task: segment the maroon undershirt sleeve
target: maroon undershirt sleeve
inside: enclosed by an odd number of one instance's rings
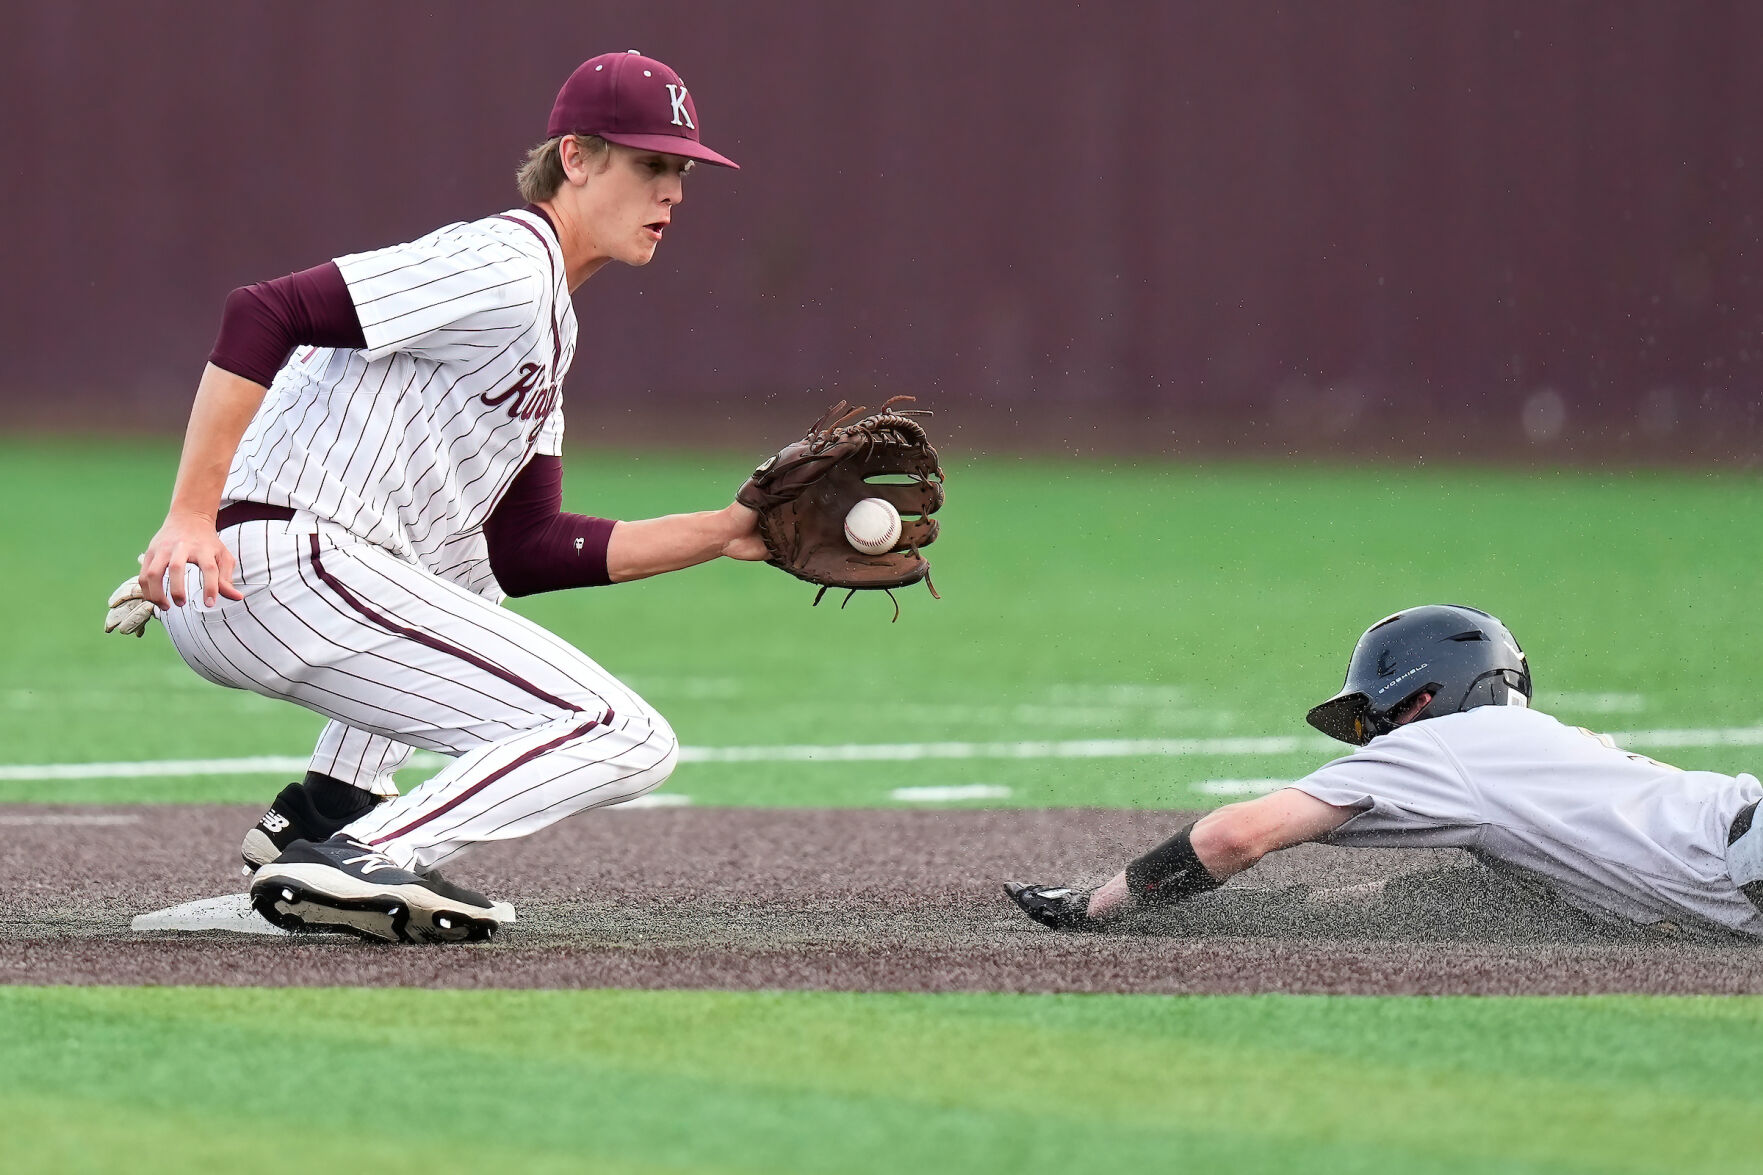
[[[566,588],[609,585],[607,550],[615,521],[562,512],[562,458],[536,454],[516,477],[483,526],[492,571],[507,595],[517,597]]]
[[[305,346],[363,349],[366,345],[358,315],[344,279],[334,261],[320,266],[232,291],[225,303],[221,327],[209,361],[222,369],[267,387],[295,347]]]

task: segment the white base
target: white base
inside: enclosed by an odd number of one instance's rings
[[[131,923],[131,930],[137,932],[171,932],[220,931],[286,937],[291,933],[267,922],[252,908],[248,894],[240,893],[202,899],[135,917]]]

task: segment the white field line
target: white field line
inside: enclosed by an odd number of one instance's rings
[[[1751,747],[1763,745],[1763,726],[1715,728],[1663,729],[1622,732],[1611,732],[1611,736],[1619,745],[1652,748],[1715,747]]]
[[[0,767],[0,782],[175,777],[213,775],[303,774],[309,764],[309,756],[260,756],[248,758],[28,765]]]
[[[1221,779],[1202,781],[1190,786],[1203,794],[1217,796],[1259,796],[1289,786],[1293,780],[1286,778],[1262,778],[1258,779]]]
[[[683,748],[680,761],[707,763],[783,762],[851,762],[990,759],[1025,760],[1193,756],[1281,755],[1330,747],[1335,745],[1320,737],[1278,736],[1223,738],[1058,740],[979,742],[954,741],[886,744],[802,745]]]
[[[1188,728],[1227,729],[1235,724],[1236,711],[1170,707],[1148,708],[1138,707],[1123,715],[1124,707],[1047,703],[1043,704],[984,705],[920,703],[888,706],[889,719],[898,723],[962,723],[976,726],[1012,724],[1034,728],[1056,727],[1102,729],[1121,724],[1123,716],[1142,727],[1151,724],[1170,726],[1179,724]]]
[[[99,826],[133,824],[139,821],[140,817],[134,815],[118,814],[0,814],[0,827],[33,826]]]
[[[943,760],[1037,760],[1190,757],[1271,757],[1307,753],[1345,752],[1342,745],[1317,735],[1214,738],[1064,740],[977,742],[960,741],[880,744],[683,747],[680,761],[691,763],[832,763]],[[245,758],[0,766],[0,782],[304,773],[309,761],[304,756],[261,756]],[[1763,747],[1763,725],[1745,727],[1662,729],[1612,733],[1618,744],[1644,748]],[[447,761],[443,756],[418,751],[410,765],[431,768]]]
[[[1000,799],[1010,797],[1011,789],[1005,786],[989,784],[971,784],[965,785],[906,787],[891,790],[890,795],[893,800],[914,803],[937,803],[977,799]]]
[[[1560,711],[1599,713],[1635,713],[1647,708],[1646,696],[1635,693],[1597,692],[1558,692],[1550,691],[1541,703],[1552,713]]]
[[[668,792],[645,794],[615,805],[611,805],[601,810],[610,811],[656,808],[670,808],[692,806],[691,796]]]
[[[1195,692],[1187,686],[1160,684],[1100,684],[1054,683],[1045,689],[1045,695],[1054,702],[1068,703],[1072,702],[1113,705],[1185,705]]]

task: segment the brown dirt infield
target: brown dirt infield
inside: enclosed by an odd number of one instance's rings
[[[327,936],[298,940],[236,935],[135,935],[127,927],[134,914],[244,888],[233,854],[256,809],[220,806],[107,808],[0,808],[0,983],[589,987],[1063,992],[1460,994],[1763,993],[1763,952],[1745,942],[1672,940],[1594,928],[1574,916],[1463,887],[1465,858],[1451,851],[1371,852],[1308,846],[1269,859],[1239,886],[1105,935],[1054,934],[1026,921],[1000,893],[1001,880],[1097,880],[1189,818],[1176,812],[655,809],[587,814],[525,841],[483,847],[448,874],[518,905],[521,920],[493,943],[469,947],[384,947]]]

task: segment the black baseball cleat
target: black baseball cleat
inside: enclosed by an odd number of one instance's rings
[[[1102,922],[1089,916],[1087,912],[1091,891],[1011,882],[1006,882],[1003,887],[1007,895],[1033,920],[1055,930],[1097,930],[1103,927]]]
[[[332,785],[330,791],[342,799],[341,810],[336,815],[325,814],[315,803],[311,784],[296,782],[288,785],[276,796],[271,806],[244,836],[240,851],[246,872],[253,872],[274,860],[296,840],[319,842],[326,840],[373,808],[384,798],[339,782]]]
[[[321,842],[296,840],[275,860],[259,869],[249,891],[253,908],[270,923],[290,931],[338,931],[377,941],[412,943],[474,942],[490,939],[501,927],[516,921],[514,908],[433,875],[426,876],[401,868],[370,845],[340,835]]]

